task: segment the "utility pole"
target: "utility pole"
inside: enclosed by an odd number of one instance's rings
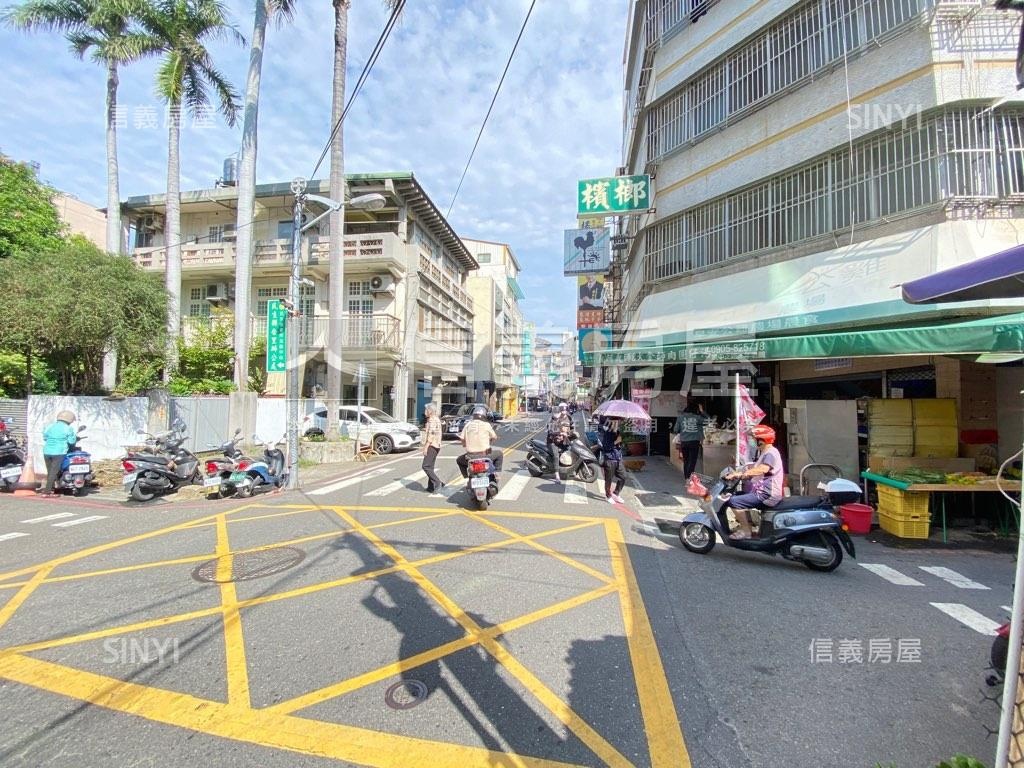
[[[299,177],[292,181],[291,190],[295,197],[293,216],[293,234],[290,276],[288,290],[289,313],[287,337],[288,369],[287,381],[288,421],[288,476],[287,489],[292,490],[299,488],[298,467],[299,441],[299,417],[300,379],[299,372],[300,358],[298,351],[300,312],[301,303],[300,294],[300,283],[302,220],[305,201],[306,180]]]

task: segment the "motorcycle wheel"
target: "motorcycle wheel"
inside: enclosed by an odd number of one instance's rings
[[[477,507],[479,511],[483,511],[487,510],[488,506],[488,498],[485,493],[484,498],[477,498]]]
[[[534,465],[530,460],[530,458],[528,455],[526,462],[526,467],[531,476],[537,478],[542,477],[544,473],[543,470]]]
[[[86,493],[86,486],[76,486],[73,491],[73,496],[78,497],[84,496]]]
[[[156,492],[146,491],[137,482],[130,488],[130,494],[131,498],[137,501],[144,502],[152,500],[156,496]]]
[[[597,479],[597,470],[592,464],[585,462],[581,463],[576,472],[576,477],[583,482],[590,483]]]
[[[235,494],[241,498],[250,498],[257,490],[262,483],[262,478],[258,475],[252,475],[250,483],[246,485],[237,487]]]
[[[806,566],[813,571],[822,572],[831,572],[838,568],[843,559],[843,548],[838,538],[832,535],[826,535],[824,542],[818,541],[816,545],[823,543],[832,550],[833,558],[830,563],[826,565],[815,563],[808,561],[803,561]]]
[[[1001,678],[1005,675],[1009,645],[1009,637],[997,636],[993,641],[990,653],[990,658],[992,666]]]
[[[699,554],[705,554],[710,552],[715,545],[716,540],[711,530],[699,523],[690,523],[680,527],[678,535],[681,543],[687,550]]]
[[[6,492],[13,492],[16,487],[17,479],[12,480],[3,480],[3,487]]]

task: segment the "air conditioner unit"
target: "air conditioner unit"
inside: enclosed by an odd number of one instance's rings
[[[370,279],[370,286],[371,292],[375,294],[380,293],[394,293],[394,279],[389,275],[382,276],[376,275]]]
[[[217,304],[226,303],[233,298],[234,292],[233,286],[229,286],[224,283],[218,283],[216,284],[208,284],[206,290],[206,301]]]
[[[222,239],[226,241],[233,241],[237,239],[237,232],[235,226],[229,226],[231,227],[225,226],[225,227],[222,233]]]
[[[140,218],[139,223],[141,229],[149,231],[163,231],[164,225],[164,219],[162,215],[158,214],[146,214]]]

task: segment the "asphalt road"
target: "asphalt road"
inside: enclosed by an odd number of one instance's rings
[[[964,751],[991,763],[999,707],[983,697],[990,631],[1011,602],[1012,558],[988,553],[892,550],[857,539],[859,555],[832,574],[719,546],[703,557],[685,551],[669,538],[650,535],[650,518],[678,514],[683,506],[645,507],[637,491],[671,490],[672,478],[652,470],[631,477],[625,505],[607,504],[596,484],[559,486],[521,470],[526,425],[519,422],[500,434],[507,454],[501,494],[485,514],[473,510],[460,478],[435,495],[426,493],[418,454],[388,457],[329,478],[310,473],[302,491],[237,500],[128,505],[114,492],[79,500],[0,497],[0,766],[328,765],[419,766],[874,766],[876,762],[916,768]],[[446,444],[438,467],[442,478],[457,479],[457,445]]]

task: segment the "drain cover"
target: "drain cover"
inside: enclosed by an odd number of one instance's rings
[[[197,581],[211,583],[222,583],[252,580],[280,573],[299,564],[305,557],[305,551],[292,547],[276,547],[271,549],[236,554],[203,562],[192,571],[192,577]],[[228,578],[218,578],[218,564],[226,560],[225,567]]]
[[[637,494],[636,498],[642,505],[654,507],[675,506],[681,506],[680,502],[673,496],[667,493],[659,492],[655,493]]]
[[[399,710],[411,709],[424,701],[427,697],[428,691],[427,687],[423,682],[412,679],[400,681],[390,686],[385,693],[385,703],[391,708]]]

